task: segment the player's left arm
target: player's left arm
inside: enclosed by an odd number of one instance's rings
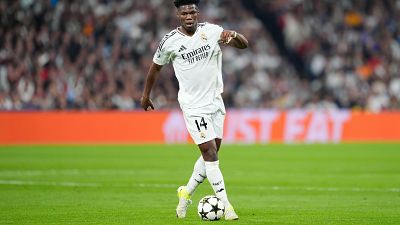
[[[235,31],[231,30],[223,30],[223,31],[220,36],[220,42],[227,45],[241,49],[244,49],[248,47],[248,40],[241,34]]]

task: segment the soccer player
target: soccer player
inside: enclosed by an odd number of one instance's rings
[[[140,105],[147,111],[155,109],[150,97],[150,93],[163,65],[172,62],[179,85],[178,101],[182,110],[186,126],[193,140],[200,147],[201,155],[195,164],[193,172],[186,186],[182,186],[177,189],[179,201],[176,211],[178,218],[184,218],[188,207],[191,202],[191,196],[199,184],[207,177],[217,197],[221,199],[226,207],[225,220],[235,220],[239,218],[228,199],[223,177],[219,167],[218,152],[220,148],[223,135],[223,126],[226,112],[221,94],[223,90],[222,69],[222,54],[219,44],[223,44],[242,49],[248,48],[248,41],[244,36],[233,30],[225,30],[220,26],[209,23],[198,23],[199,10],[198,5],[200,0],[175,0],[174,4],[177,9],[176,15],[181,25],[164,36],[159,45],[148,72]]]

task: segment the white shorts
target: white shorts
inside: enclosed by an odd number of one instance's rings
[[[197,109],[183,110],[183,115],[188,131],[191,136],[193,140],[197,145],[207,142],[216,138],[222,139],[223,135],[224,121],[226,112],[224,104],[221,96],[217,96],[211,105],[206,107]]]

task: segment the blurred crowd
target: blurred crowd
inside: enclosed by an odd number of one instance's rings
[[[346,0],[311,0],[303,1],[295,0],[293,1],[258,1],[258,8],[271,10],[276,15],[278,26],[283,35],[284,46],[288,49],[288,55],[294,55],[293,65],[297,65],[298,71],[308,83],[308,88],[312,97],[308,98],[305,105],[311,108],[325,107],[327,103],[333,107],[365,109],[374,112],[385,110],[400,110],[400,22],[400,0],[356,0],[352,1]]]
[[[245,7],[245,1],[203,0],[200,6],[202,21],[219,24],[225,28],[239,31],[248,38],[250,45],[249,50],[239,50],[223,46],[224,99],[227,107],[288,109],[293,108],[320,109],[345,108],[376,111],[400,109],[400,28],[398,22],[400,18],[400,1],[390,0],[363,1],[299,0],[254,1],[255,9]],[[0,110],[106,110],[110,109],[129,110],[141,108],[139,102],[147,72],[158,43],[165,34],[178,26],[172,1],[158,0],[137,1],[125,0],[97,0],[79,1],[57,0],[20,0],[16,1],[0,1]],[[153,90],[152,97],[157,108],[162,109],[178,108],[177,97],[178,85],[171,66],[165,66]],[[271,22],[256,16],[257,12],[275,16],[278,30],[267,29]],[[283,34],[280,44],[277,33]]]

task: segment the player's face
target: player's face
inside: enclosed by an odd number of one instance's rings
[[[195,4],[192,4],[188,5],[183,5],[178,8],[177,15],[178,18],[182,27],[189,33],[193,33],[196,31],[197,27],[197,21],[199,13],[197,6]]]

